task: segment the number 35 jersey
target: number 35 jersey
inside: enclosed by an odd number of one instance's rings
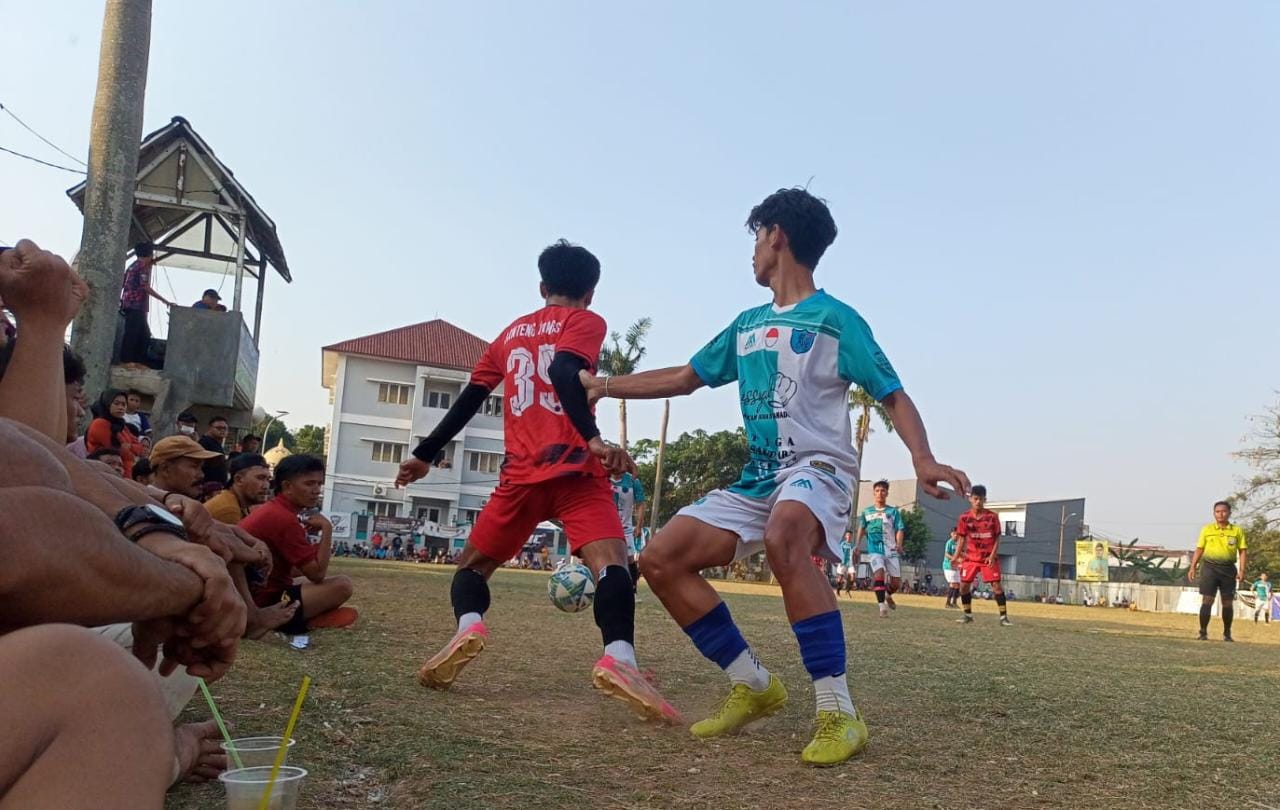
[[[502,384],[506,457],[501,470],[502,483],[529,484],[563,476],[584,475],[603,478],[606,474],[600,462],[589,453],[586,442],[566,417],[550,380],[549,369],[556,352],[569,352],[582,358],[594,374],[607,329],[605,319],[587,310],[558,306],[548,306],[515,320],[489,345],[473,371],[471,382],[492,390]]]
[[[749,443],[749,457],[740,478],[729,490],[748,497],[769,498],[789,473],[802,467],[829,475],[847,493],[858,476],[858,463],[851,439],[848,393],[851,384],[857,384],[879,401],[902,387],[895,371],[875,341],[868,326],[855,310],[820,290],[796,304],[784,308],[770,304],[746,310],[689,361],[702,382],[714,388],[737,380],[742,415]]]

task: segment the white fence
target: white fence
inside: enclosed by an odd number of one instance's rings
[[[1108,605],[1113,605],[1126,599],[1135,604],[1139,610],[1157,612],[1198,613],[1202,598],[1196,588],[1191,586],[1163,585],[1150,585],[1122,582],[1095,583],[1062,579],[1060,590],[1058,580],[1006,574],[1002,579],[1006,592],[1012,591],[1021,600],[1034,600],[1042,594],[1052,597],[1060,593],[1063,601],[1070,604],[1083,604],[1087,595],[1094,601],[1105,598]],[[1238,591],[1236,608],[1251,607],[1251,601],[1246,605],[1242,595],[1251,600],[1251,596]],[[1218,611],[1218,603],[1215,599],[1214,616]]]

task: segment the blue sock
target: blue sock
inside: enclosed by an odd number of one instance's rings
[[[846,670],[846,651],[840,611],[831,611],[796,622],[791,626],[798,641],[804,665],[813,680],[835,676],[843,676]]]
[[[745,640],[733,621],[726,604],[722,602],[713,609],[683,629],[690,638],[699,652],[725,670],[748,648]]]

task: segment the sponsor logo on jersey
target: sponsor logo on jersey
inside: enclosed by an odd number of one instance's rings
[[[797,354],[802,354],[806,353],[813,347],[816,337],[816,332],[802,329],[793,329],[791,333],[790,345],[793,352]]]
[[[777,343],[781,334],[777,327],[769,327],[764,334],[764,343],[767,348],[773,348]]]
[[[830,474],[836,474],[836,469],[833,465],[821,460],[810,460],[809,466]]]
[[[791,483],[790,486],[804,489],[813,490],[813,484],[808,478],[799,478]]]

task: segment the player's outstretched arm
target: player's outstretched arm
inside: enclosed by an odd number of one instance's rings
[[[594,415],[591,410],[586,389],[579,378],[588,367],[587,361],[575,353],[562,351],[556,353],[548,369],[548,373],[565,415],[586,442],[591,453],[600,459],[605,468],[611,473],[635,472],[635,465],[625,450],[607,443],[602,439]]]
[[[934,458],[923,421],[913,401],[903,389],[896,389],[881,402],[889,413],[894,428],[911,454],[916,474],[926,492],[931,496],[945,500],[950,498],[950,493],[937,485],[942,482],[949,484],[953,491],[962,495],[968,493],[971,485],[967,475],[962,471],[940,463]]]
[[[691,394],[705,384],[691,365],[680,366],[648,371],[635,374],[611,377],[595,377],[584,371],[579,377],[592,402],[604,397],[623,399],[657,399]]]
[[[466,425],[479,410],[492,389],[476,383],[470,383],[464,389],[433,432],[428,436],[413,450],[412,457],[401,464],[395,481],[396,487],[402,487],[425,476],[439,453]]]

